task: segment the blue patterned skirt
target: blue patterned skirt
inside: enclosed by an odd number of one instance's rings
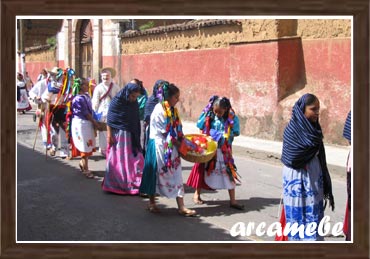
[[[298,223],[298,227],[304,225],[306,229],[307,225],[311,223],[316,223],[316,228],[312,232],[316,231],[316,233],[312,235],[306,235],[306,231],[303,238],[299,237],[299,232],[293,236],[289,232],[288,239],[292,241],[322,241],[323,237],[318,234],[318,227],[324,215],[323,200],[323,176],[319,160],[317,156],[316,156],[307,164],[306,169],[301,169],[297,170],[284,166],[283,171],[283,197],[286,221],[287,224],[291,224]]]

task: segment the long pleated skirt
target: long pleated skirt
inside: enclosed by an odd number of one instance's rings
[[[120,194],[124,194],[135,195],[139,193],[139,189],[141,182],[142,175],[144,164],[144,158],[141,152],[134,154],[132,147],[131,137],[131,133],[126,131],[120,130],[112,129],[112,134],[116,142],[111,146],[108,145],[107,154],[106,170],[104,179],[102,183],[102,190]]]
[[[147,148],[147,152],[145,156],[145,164],[141,187],[140,190],[141,193],[145,193],[149,195],[158,194],[164,197],[169,198],[183,197],[184,193],[182,173],[181,166],[181,160],[178,153],[177,149],[172,149],[171,159],[173,162],[173,166],[169,168],[165,167],[164,151],[163,144],[162,140],[157,140],[157,142],[153,139],[149,139]]]
[[[27,92],[25,89],[21,89],[20,92],[20,99],[21,100],[17,101],[17,110],[18,112],[23,111],[28,111],[32,109],[32,107],[28,99]]]
[[[147,143],[144,168],[143,173],[142,179],[140,187],[140,193],[144,193],[150,195],[155,195],[156,191],[156,183],[157,165],[157,161],[155,147],[155,143],[154,139],[150,139]]]
[[[283,198],[286,224],[290,223],[291,225],[295,223],[299,226],[303,225],[305,229],[310,224],[315,223],[318,227],[324,215],[323,200],[323,176],[319,160],[317,156],[316,156],[307,164],[306,169],[294,169],[284,166],[283,171]],[[295,236],[288,234],[288,240],[293,241],[322,241],[323,237],[318,234],[318,228],[316,228],[316,234],[308,235],[305,233],[303,237],[300,237],[298,232]]]

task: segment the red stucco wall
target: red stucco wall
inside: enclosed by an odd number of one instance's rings
[[[324,137],[334,143],[346,143],[342,136],[343,127],[347,114],[351,107],[351,43],[350,39],[329,39],[327,40],[309,40],[303,41],[305,67],[307,82],[306,87],[316,94],[320,101],[322,111],[320,117],[321,124],[324,130]]]
[[[344,144],[341,135],[344,121],[347,113],[350,108],[351,96],[350,79],[351,63],[350,39],[338,39],[302,40],[298,38],[282,40],[233,45],[228,48],[201,50],[195,50],[122,56],[122,66],[121,73],[123,84],[135,77],[141,79],[150,93],[156,79],[165,79],[178,85],[181,90],[181,102],[179,106],[183,118],[195,121],[206,104],[210,96],[215,94],[229,97],[241,120],[242,133],[249,136],[271,139],[281,139],[283,130],[290,117],[291,108],[295,101],[304,93],[310,92],[318,96],[321,102],[322,110],[322,124],[326,141],[331,143]],[[108,66],[110,57],[103,57]]]
[[[300,38],[292,38],[275,41],[257,42],[232,45],[228,48],[206,49],[131,55],[123,55],[120,61],[115,57],[102,57],[102,66],[111,66],[117,69],[121,74],[115,77],[117,83],[121,77],[122,86],[133,78],[140,78],[150,95],[154,82],[159,79],[164,79],[176,84],[181,90],[181,100],[178,105],[183,119],[196,121],[202,110],[213,94],[230,97],[233,106],[240,118],[242,134],[259,138],[281,140],[284,128],[290,117],[292,107],[297,99],[303,94],[309,92],[314,94],[319,98],[321,106],[320,120],[323,130],[326,143],[346,144],[342,136],[343,125],[351,104],[351,38],[339,39],[326,39],[304,40]],[[42,67],[52,68],[56,63],[47,62],[36,62],[25,65],[34,81]],[[63,67],[63,61],[58,61],[58,66]]]

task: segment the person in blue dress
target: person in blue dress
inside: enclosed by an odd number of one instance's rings
[[[287,237],[289,241],[323,241],[324,237],[319,234],[318,227],[324,216],[324,211],[327,201],[334,211],[334,198],[332,193],[332,189],[330,175],[326,163],[325,150],[323,142],[323,135],[319,120],[320,103],[318,98],[314,95],[308,93],[299,98],[293,107],[292,116],[284,131],[283,140],[283,147],[281,160],[284,165],[283,170],[283,190],[284,214],[286,223],[292,225],[297,222],[299,228],[302,224],[305,230],[303,238],[298,232],[293,236],[290,232]],[[313,233],[307,234],[306,228],[310,227]]]

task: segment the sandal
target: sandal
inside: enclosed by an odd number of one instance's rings
[[[237,204],[230,204],[230,207],[238,210],[244,210],[245,206],[244,208],[244,205],[242,205],[235,203]]]
[[[149,212],[154,213],[160,213],[160,209],[155,205],[157,204],[150,204],[149,206],[148,204],[147,210],[149,210]]]
[[[86,176],[86,177],[90,179],[94,178],[94,175],[91,171],[87,170],[82,173]]]
[[[193,198],[193,202],[198,205],[200,205],[204,204],[204,201],[200,198],[197,199]]]
[[[178,210],[178,213],[183,216],[188,217],[192,217],[196,216],[196,211],[194,210],[189,209],[186,209],[182,210]]]

